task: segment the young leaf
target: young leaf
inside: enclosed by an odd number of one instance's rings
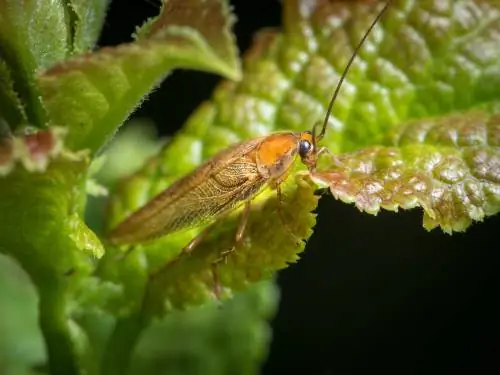
[[[48,2],[31,0],[22,1],[14,0],[0,0],[0,65],[6,65],[10,71],[14,89],[26,109],[26,113],[30,124],[39,128],[47,126],[47,115],[43,106],[38,86],[35,80],[35,74],[64,59],[68,53],[68,42],[69,34],[66,22],[64,5],[62,0]],[[11,123],[13,128],[21,124]]]
[[[473,111],[470,112],[414,121],[400,128],[390,146],[375,146],[335,157],[323,171],[313,174],[314,179],[329,186],[333,195],[344,202],[353,203],[361,210],[375,214],[382,208],[395,211],[399,208],[408,209],[419,206],[424,209],[424,226],[430,230],[439,225],[446,232],[463,231],[474,221],[481,221],[486,217],[500,212],[500,115],[491,115],[485,112]]]
[[[229,31],[232,19],[224,0],[171,0],[165,3],[159,16],[149,22],[140,30],[138,39],[133,43],[104,48],[60,63],[42,74],[38,78],[46,106],[53,121],[69,129],[67,144],[70,149],[89,148],[93,153],[99,149],[140,102],[165,76],[171,70],[179,67],[201,69],[225,75],[232,78],[239,78],[239,68],[235,55],[233,41]]]

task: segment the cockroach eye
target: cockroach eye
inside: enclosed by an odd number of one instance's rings
[[[301,158],[305,158],[311,150],[312,146],[310,142],[306,140],[301,140],[299,143],[298,152]]]

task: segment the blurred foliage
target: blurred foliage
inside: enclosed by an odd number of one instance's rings
[[[180,249],[204,228],[196,228],[133,247],[108,245],[105,232],[179,178],[230,144],[283,129],[304,131],[324,115],[331,93],[350,56],[382,5],[375,2],[344,2],[288,0],[283,3],[283,30],[263,30],[245,56],[242,75],[231,29],[234,17],[223,0],[167,0],[158,15],[139,28],[132,43],[92,51],[103,23],[107,2],[74,0],[49,2],[0,0],[0,252],[14,258],[27,274],[2,257],[0,288],[2,323],[0,370],[16,374],[38,372],[69,375],[76,374],[170,373],[189,374],[256,374],[269,339],[266,322],[274,313],[278,294],[270,280],[275,272],[296,261],[315,225],[316,187],[328,187],[334,196],[372,214],[384,209],[423,207],[425,228],[440,227],[446,231],[464,230],[472,223],[500,210],[500,123],[498,119],[500,91],[500,3],[492,0],[396,1],[371,34],[352,67],[333,112],[323,144],[336,154],[322,158],[319,171],[311,175],[298,162],[283,188],[285,200],[282,210],[287,222],[279,221],[277,195],[268,188],[253,201],[248,226],[241,246],[218,269],[223,298],[235,297],[218,308],[211,264],[232,245],[238,223],[239,209],[221,219],[194,253],[179,255]],[[194,112],[181,131],[164,145],[144,124],[132,125],[109,143],[123,121],[168,72],[176,68],[196,68],[242,81],[224,81],[211,98]],[[176,260],[155,280],[148,276],[170,260]]]
[[[4,375],[18,375],[30,374],[30,365],[41,363],[45,360],[45,353],[41,333],[37,323],[37,312],[36,305],[37,301],[36,292],[24,273],[12,260],[0,254],[0,306],[3,306],[0,310],[0,373]]]

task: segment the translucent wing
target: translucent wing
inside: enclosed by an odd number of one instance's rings
[[[234,146],[225,150],[191,173],[173,184],[146,205],[131,215],[111,232],[109,236],[111,241],[116,244],[130,244],[144,242],[160,236],[180,230],[198,226],[209,221],[218,215],[231,209],[254,195],[262,188],[266,181],[259,173],[255,159],[255,149],[260,143],[262,138],[257,138]]]

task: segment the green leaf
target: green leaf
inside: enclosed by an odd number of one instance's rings
[[[479,221],[500,211],[500,114],[492,115],[482,112],[471,112],[411,122],[399,130],[394,136],[390,146],[376,146],[335,157],[325,168],[329,172],[319,172],[312,175],[316,180],[329,186],[333,195],[345,202],[354,203],[360,210],[375,214],[382,208],[396,212],[398,208],[409,209],[419,206],[424,209],[424,226],[430,230],[439,225],[446,232],[463,231],[470,226],[473,221]]]
[[[138,39],[133,43],[104,48],[60,63],[38,77],[46,106],[54,123],[67,127],[69,131],[67,142],[69,149],[89,148],[93,153],[102,146],[146,95],[162,80],[169,71],[176,68],[189,68],[200,69],[225,75],[232,78],[239,78],[239,68],[235,53],[235,48],[229,32],[232,18],[225,2],[221,0],[192,0],[188,1],[172,0],[166,3],[158,17],[150,21],[140,30]]]
[[[68,54],[68,40],[69,36],[66,21],[66,12],[62,1],[40,1],[28,0],[24,1],[10,0],[0,0],[0,64],[7,66],[10,71],[14,89],[26,109],[26,113],[30,124],[39,128],[47,126],[47,115],[43,106],[39,89],[35,79],[36,73],[64,59]],[[11,127],[14,128],[21,124],[12,122]]]
[[[153,323],[144,333],[132,359],[130,374],[196,374],[217,375],[244,374],[248,375],[260,373],[260,363],[265,357],[270,336],[266,321],[273,317],[277,307],[277,288],[271,283],[261,283],[240,294],[220,308],[214,304],[190,311],[174,313],[160,322]]]
[[[79,218],[81,207],[81,198],[74,187],[82,184],[85,176],[85,168],[88,164],[87,153],[71,153],[63,147],[64,129],[56,129],[6,139],[0,146],[0,155],[6,155],[1,166],[4,172],[0,186],[0,206],[3,213],[1,220],[3,230],[0,234],[0,244],[2,250],[19,258],[27,257],[26,261],[36,264],[34,249],[40,252],[40,264],[50,264],[52,269],[59,267],[59,271],[63,273],[71,269],[70,260],[74,258],[68,248],[76,248],[80,250],[89,251],[89,255],[101,256],[103,251],[99,242]],[[60,250],[56,250],[53,236],[66,243]],[[45,252],[46,247],[53,247],[54,260]],[[25,235],[19,228],[28,228],[30,235]],[[64,252],[61,258],[57,257],[57,251]]]
[[[68,54],[68,29],[66,21],[66,11],[63,0],[45,1],[26,0],[22,2],[14,0],[0,0],[0,43],[4,53],[10,52],[14,54],[3,57],[7,59],[13,57],[21,66],[10,65],[11,68],[22,69],[28,68],[26,79],[33,81],[33,75],[40,70],[45,69],[64,59]]]
[[[179,373],[186,374],[258,374],[259,363],[266,354],[270,336],[266,323],[276,312],[278,301],[277,289],[271,281],[253,286],[222,306],[216,303],[208,304],[201,308],[183,312],[176,312],[163,319],[154,322],[144,330],[134,352],[125,356],[122,350],[130,345],[125,336],[120,336],[119,330],[112,328],[116,321],[113,316],[94,309],[95,303],[81,309],[74,318],[85,331],[92,345],[89,350],[93,360],[89,368],[94,367],[102,360],[103,355],[109,355],[104,344],[115,349],[108,361],[110,368],[100,371],[107,374],[118,373],[116,367],[128,368],[122,365],[130,360],[130,368],[127,373],[134,374],[140,372],[150,374]],[[99,290],[98,284],[90,284],[91,289]],[[90,370],[90,374],[99,372]]]
[[[438,2],[409,0],[393,2],[356,58],[344,84],[334,109],[325,143],[335,152],[344,152],[380,143],[387,133],[409,119],[439,115],[483,105],[500,99],[500,67],[499,60],[500,2],[490,0],[482,0],[477,2],[448,0]],[[287,91],[282,101],[280,119],[286,127],[295,129],[297,123],[312,123],[309,119],[324,116],[327,101],[356,45],[383,4],[380,2],[376,8],[372,5],[348,3],[336,6],[328,5],[309,7],[300,15],[289,7],[285,21],[287,47],[275,47],[282,70],[294,75],[294,86]],[[311,115],[305,118],[299,115],[300,108],[310,108]],[[288,3],[301,4],[301,0],[292,0]],[[328,21],[326,17],[334,17],[335,22]]]
[[[0,255],[0,306],[0,333],[0,366],[3,374],[30,374],[29,369],[45,361],[45,353],[40,330],[37,324],[37,299],[35,291],[28,278],[13,261],[4,255]]]

